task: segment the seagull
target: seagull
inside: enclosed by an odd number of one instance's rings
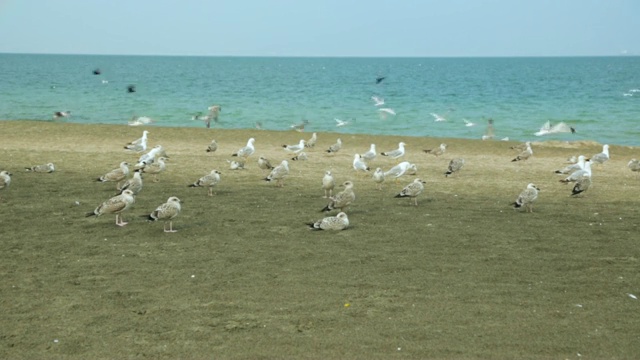
[[[135,166],[135,168],[140,168],[145,166],[154,162],[156,156],[161,154],[165,151],[161,145],[156,145],[156,146],[143,155],[138,159],[138,163]]]
[[[334,119],[336,122],[336,126],[338,127],[342,127],[350,124],[352,122],[350,121],[344,121],[337,118],[334,118]]]
[[[211,120],[212,120],[217,123],[218,122],[219,114],[221,110],[221,106],[219,105],[213,105],[209,107],[208,108],[209,112],[205,119],[203,119],[205,122],[207,128],[210,128]]]
[[[217,150],[218,146],[218,145],[215,139],[213,140],[212,140],[208,147],[207,146],[206,152],[215,152]]]
[[[634,158],[635,159],[631,159],[628,163],[627,166],[632,172],[636,172],[640,173],[640,161]]]
[[[434,118],[434,121],[437,122],[443,122],[448,120],[445,117],[435,113],[431,113],[431,114]]]
[[[382,117],[386,119],[386,116],[389,115],[396,115],[396,113],[393,109],[389,108],[380,108],[377,110],[381,113]]]
[[[232,154],[232,156],[242,157],[246,158],[253,154],[255,152],[255,148],[253,144],[254,144],[255,140],[254,138],[250,138],[247,143],[246,146],[238,150],[236,153]]]
[[[264,180],[271,182],[275,180],[278,187],[284,187],[284,179],[289,173],[288,160],[283,160],[280,165],[276,166]]]
[[[290,159],[296,161],[301,161],[308,160],[308,156],[307,156],[306,152],[302,151],[295,156]]]
[[[273,168],[273,167],[268,159],[263,156],[260,156],[258,159],[257,164],[258,162],[258,167],[263,170],[272,170]]]
[[[574,171],[580,170],[584,169],[585,161],[585,156],[581,154],[578,158],[576,163],[568,165],[562,169],[558,170],[555,171],[556,174],[568,174]]]
[[[401,157],[405,155],[405,150],[404,146],[407,145],[403,142],[398,143],[398,149],[393,150],[385,152],[381,152],[381,155],[390,157],[391,158],[396,159]]]
[[[136,92],[136,88],[135,85],[128,85],[127,88],[127,92],[130,93],[134,93]]]
[[[356,172],[363,171],[367,173],[370,169],[365,162],[361,159],[361,155],[359,154],[355,154],[353,162],[353,167]]]
[[[312,230],[343,230],[348,227],[349,221],[346,213],[340,212],[334,217],[326,217],[313,223],[308,223],[308,224]]]
[[[200,178],[195,182],[188,187],[208,187],[208,196],[213,196],[213,186],[217,185],[220,181],[220,177],[221,173],[217,170],[214,169],[208,174]]]
[[[311,135],[313,136],[305,143],[305,147],[310,148],[311,148],[315,147],[317,140],[317,135],[315,132]]]
[[[120,163],[119,168],[110,171],[104,175],[96,179],[96,181],[103,182],[118,182],[117,188],[119,186],[119,182],[123,180],[128,176],[129,172],[129,167],[128,169],[129,164],[125,161]]]
[[[595,164],[602,164],[607,161],[610,157],[609,152],[609,145],[605,144],[604,146],[603,144],[603,148],[602,152],[592,156],[589,160]]]
[[[0,171],[0,190],[7,189],[9,186],[11,182],[11,178],[12,174],[7,171]],[[1,201],[1,196],[0,199]]]
[[[570,133],[568,132],[574,133],[577,131],[572,127],[563,122],[553,125],[551,125],[550,121],[547,121],[541,128],[541,129],[533,135],[540,136],[558,133]]]
[[[424,185],[426,182],[420,179],[416,178],[413,182],[406,186],[400,193],[395,196],[396,198],[407,197],[413,198],[414,204],[417,207],[417,197],[424,189]]]
[[[450,161],[450,162],[448,166],[448,169],[445,175],[447,177],[458,171],[464,166],[465,160],[462,158],[455,158]]]
[[[384,99],[380,97],[376,96],[372,96],[371,98],[374,102],[374,106],[378,107],[384,105],[385,103]]]
[[[326,152],[329,153],[335,153],[339,151],[342,147],[342,142],[340,138],[339,137],[336,141],[336,143],[330,146]]]
[[[165,171],[166,169],[166,165],[164,161],[167,160],[165,157],[159,157],[157,160],[150,164],[146,165],[140,169],[143,173],[153,174],[154,182],[158,182],[157,175]]]
[[[134,151],[139,152],[146,151],[147,147],[147,136],[149,132],[145,130],[144,129],[142,137],[135,140],[129,143],[124,147],[125,149]]]
[[[385,178],[388,177],[393,177],[396,179],[405,174],[412,164],[406,161],[400,163],[384,173]]]
[[[125,190],[119,195],[115,196],[104,202],[100,205],[92,212],[87,213],[86,217],[94,216],[98,217],[104,214],[116,214],[115,222],[117,226],[124,226],[129,224],[123,220],[121,213],[128,209],[135,201],[135,199],[132,190]]]
[[[145,116],[137,117],[139,116],[133,116],[131,120],[128,123],[129,126],[137,126],[146,125],[151,123],[154,121],[150,118]]]
[[[527,142],[525,143],[526,149],[513,159],[512,162],[523,160],[528,160],[533,154],[533,153],[530,142]]]
[[[377,155],[376,148],[375,144],[371,144],[369,150],[363,154],[362,155],[362,159],[366,161],[373,161]]]
[[[178,232],[172,228],[172,220],[180,214],[181,208],[181,201],[178,197],[173,196],[168,198],[167,202],[157,207],[150,215],[146,216],[148,220],[152,221],[163,220],[164,224],[163,228],[164,232]],[[169,229],[167,231],[166,225],[168,221],[169,225]]]
[[[422,150],[426,153],[433,154],[431,155],[439,156],[445,153],[447,146],[447,145],[443,143],[439,145],[439,147],[432,149],[428,149]]]
[[[59,118],[64,117],[66,118],[71,116],[71,111],[55,111],[53,117],[54,120]]]
[[[527,212],[533,212],[533,204],[538,197],[538,193],[540,189],[532,183],[529,183],[526,188],[526,189],[521,192],[516,200],[512,205],[516,208],[524,207]]]
[[[320,211],[325,212],[333,210],[338,208],[342,213],[355,199],[355,193],[353,192],[353,188],[354,184],[350,181],[345,181],[341,186],[345,188],[344,190],[334,196],[329,198],[330,202]]]
[[[298,144],[292,145],[282,145],[282,146],[285,150],[296,154],[300,152],[305,149],[305,140],[301,139]]]
[[[331,171],[326,171],[323,177],[322,182],[322,189],[324,190],[324,194],[323,198],[327,198],[331,196],[332,196],[333,189],[335,188],[335,180],[333,176]]]
[[[141,170],[139,169],[134,171],[132,178],[126,180],[124,184],[120,188],[120,192],[117,194],[122,194],[125,190],[129,190],[134,194],[132,195],[136,195],[142,190],[143,184],[141,174]]]
[[[308,125],[309,121],[305,119],[300,123],[291,125],[290,128],[294,130],[299,132],[303,132],[305,128],[306,125]]]
[[[576,180],[576,183],[573,188],[571,196],[575,196],[583,193],[588,190],[591,185],[592,182],[590,174],[584,173]]]
[[[51,173],[55,171],[55,165],[52,163],[48,163],[46,164],[38,165],[26,168],[26,171],[31,172]]]
[[[97,69],[94,69],[92,73],[94,74],[92,75],[99,75],[101,74],[101,70],[99,68],[95,68]]]
[[[373,179],[376,184],[376,189],[378,190],[382,190],[382,184],[385,180],[385,174],[382,170],[382,169],[378,167],[372,176]]]
[[[225,160],[230,164],[229,167],[232,170],[244,170],[245,162],[246,161]]]
[[[386,76],[378,76],[376,79],[376,84],[380,84],[382,81],[386,79]]]
[[[576,170],[567,177],[565,179],[559,180],[560,182],[564,183],[575,182],[579,180],[585,174],[591,177],[592,171],[591,167],[591,163],[588,159],[584,164],[583,169]]]
[[[470,127],[478,125],[477,124],[470,121],[466,119],[463,119],[464,122],[466,127]]]

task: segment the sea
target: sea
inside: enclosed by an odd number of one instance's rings
[[[204,121],[193,119],[197,113],[207,114],[210,105],[222,106],[218,121],[211,124],[212,129],[261,129],[289,131],[294,125],[305,124],[303,131],[473,139],[480,139],[485,134],[489,120],[493,121],[496,139],[545,141],[550,140],[569,141],[586,140],[617,145],[640,146],[640,56],[586,57],[407,58],[255,57],[132,56],[88,55],[0,54],[0,120],[30,120],[93,124],[118,124],[128,127],[132,118],[143,116],[154,120],[145,127],[205,127]],[[553,124],[564,122],[575,129],[576,133],[559,133],[539,137],[534,135],[547,121]],[[53,120],[56,111],[71,111],[71,116]],[[385,104],[377,106],[371,97],[383,98]],[[126,91],[131,84],[136,92]]]

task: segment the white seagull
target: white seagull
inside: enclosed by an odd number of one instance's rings
[[[376,96],[372,96],[371,98],[374,102],[374,106],[378,107],[384,105],[385,103],[384,99],[380,97]]]
[[[398,149],[393,150],[385,152],[381,152],[381,155],[386,156],[388,156],[394,159],[400,158],[400,157],[404,156],[405,152],[404,146],[407,145],[403,142],[398,143]]]
[[[563,122],[553,125],[551,125],[550,121],[547,121],[541,128],[541,129],[533,135],[540,136],[552,134],[559,133],[574,133],[577,131],[572,127]]]
[[[239,149],[236,153],[232,154],[232,156],[242,157],[246,158],[253,154],[255,152],[255,148],[253,144],[254,144],[255,140],[254,138],[250,138],[245,146]]]
[[[298,144],[292,145],[282,145],[282,146],[285,150],[296,154],[300,152],[305,149],[305,140],[301,139]]]

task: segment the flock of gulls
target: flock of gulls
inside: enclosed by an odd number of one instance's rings
[[[116,184],[118,194],[99,204],[93,211],[86,213],[86,217],[110,214],[115,215],[115,225],[120,226],[128,225],[121,215],[132,206],[143,188],[143,174],[152,176],[155,183],[159,176],[166,171],[168,155],[161,144],[148,149],[149,131],[144,130],[141,137],[124,145],[125,151],[141,153],[135,165],[123,160],[118,167],[96,177],[97,182]],[[381,190],[384,182],[390,180],[397,182],[403,175],[417,175],[417,165],[408,161],[402,161],[406,154],[405,143],[399,142],[397,148],[379,152],[373,143],[367,151],[354,155],[352,167],[356,175],[361,174],[375,183],[376,189]],[[336,192],[336,182],[331,171],[325,171],[321,184],[327,203],[322,212],[338,211],[337,215],[325,217],[307,225],[313,230],[343,230],[349,226],[348,209],[355,200],[354,181],[348,180],[339,185],[340,191]],[[573,183],[571,196],[583,195],[592,185],[592,165],[607,163],[610,157],[608,145],[604,145],[601,152],[589,157],[582,155],[573,156],[564,167],[554,172],[564,177],[558,181],[565,184]],[[281,145],[288,158],[275,165],[267,158],[261,155],[257,159],[257,165],[263,172],[263,180],[274,183],[276,187],[284,187],[286,178],[290,173],[289,161],[299,161],[308,159],[307,151],[313,150],[319,140],[316,132],[308,140],[302,138],[298,143]],[[177,196],[172,196],[144,217],[151,221],[164,221],[164,232],[176,232],[172,222],[181,212],[182,201]],[[245,165],[256,152],[255,143],[257,139],[253,137],[231,154],[233,161],[228,161],[230,170],[244,169]],[[534,183],[529,183],[512,204],[516,208],[521,208],[528,212],[532,212],[540,190]],[[424,192],[426,181],[416,178],[395,194],[395,198],[409,198],[413,206],[418,206],[418,196]],[[221,182],[221,172],[216,168],[187,186],[207,188],[207,196],[213,196],[215,187]],[[511,161],[527,161],[534,155],[530,141],[511,148],[519,152]],[[447,178],[461,171],[466,163],[464,158],[452,158],[444,174]],[[369,165],[379,155],[400,162],[386,170],[378,167],[373,171]],[[57,169],[53,163],[25,167],[25,172],[42,173],[52,173]],[[341,151],[343,142],[338,138],[322,152],[329,157]],[[5,191],[10,187],[12,174],[5,170],[0,172],[0,189]],[[447,153],[447,145],[443,143],[433,149],[424,149],[423,153],[437,157]],[[640,161],[633,159],[627,165],[631,171],[640,173]],[[214,140],[204,149],[210,153],[218,151],[218,143]]]

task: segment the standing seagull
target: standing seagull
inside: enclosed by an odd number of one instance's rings
[[[334,209],[338,209],[342,212],[344,212],[344,209],[350,205],[355,199],[355,193],[353,192],[353,188],[354,184],[350,181],[345,181],[342,185],[345,189],[339,193],[332,197],[330,197],[330,202],[320,211],[325,212],[330,211]]]
[[[125,190],[119,195],[115,196],[104,202],[100,205],[92,212],[86,214],[87,217],[94,216],[98,217],[103,214],[116,214],[115,224],[119,226],[124,226],[129,224],[123,220],[121,213],[128,209],[135,201],[135,199],[132,190]]]
[[[272,169],[271,173],[263,180],[265,180],[270,182],[275,180],[278,187],[284,187],[284,179],[289,173],[288,160],[282,160],[281,164]]]
[[[602,164],[607,161],[610,157],[609,152],[609,145],[605,144],[604,146],[603,144],[603,148],[602,152],[592,156],[589,160],[590,161],[595,164]]]
[[[572,196],[578,195],[583,193],[588,190],[591,185],[592,182],[590,174],[584,173],[578,179],[572,190]]]
[[[11,182],[11,176],[12,174],[7,171],[1,171],[0,174],[0,190],[7,189],[9,186]],[[0,199],[1,201],[1,196]]]
[[[447,145],[443,143],[439,145],[439,147],[432,149],[428,149],[422,150],[426,153],[431,154],[435,156],[439,156],[445,153],[447,146]]]
[[[526,149],[513,159],[512,162],[523,160],[528,160],[533,154],[533,153],[530,142],[527,142],[525,143]]]
[[[464,166],[465,160],[462,158],[455,158],[450,161],[450,162],[448,166],[448,169],[445,175],[447,177],[458,171]]]
[[[575,171],[569,175],[569,176],[564,179],[563,179],[559,181],[566,184],[570,182],[575,182],[579,180],[582,176],[586,174],[587,176],[591,177],[592,172],[591,167],[591,162],[589,161],[585,161],[584,164],[583,168]]]
[[[220,182],[220,177],[221,173],[217,170],[214,169],[208,174],[200,178],[195,182],[188,187],[208,187],[208,196],[213,196],[213,187]]]
[[[166,167],[165,160],[168,160],[164,157],[159,157],[156,162],[155,160],[152,164],[144,166],[145,167],[141,168],[142,172],[145,173],[152,174],[154,179],[153,182],[158,182],[157,176],[166,170]]]
[[[335,188],[335,180],[333,176],[332,175],[331,171],[326,171],[324,176],[322,180],[322,189],[324,190],[324,194],[323,198],[327,198],[331,196],[332,196],[333,189]]]
[[[181,208],[181,201],[178,197],[173,196],[168,198],[167,202],[159,206],[148,216],[148,220],[155,221],[159,220],[163,220],[164,224],[163,228],[164,232],[178,232],[172,228],[172,220],[180,214]],[[166,225],[169,221],[169,228],[167,231]]]
[[[305,147],[310,148],[314,148],[316,144],[317,140],[317,134],[314,132],[309,140],[305,142]]]
[[[512,205],[516,208],[524,207],[526,212],[533,212],[533,204],[538,197],[538,193],[540,189],[533,184],[534,183],[529,183],[526,188],[526,189],[521,192],[516,200]]]
[[[404,175],[407,171],[412,165],[411,163],[405,161],[400,163],[384,173],[385,178],[391,176],[395,178],[397,180],[400,176]]]
[[[292,145],[282,145],[283,148],[287,151],[297,154],[303,150],[304,150],[305,146],[305,140],[301,139],[298,144]]]
[[[117,188],[120,188],[119,183],[127,177],[129,173],[129,167],[128,169],[129,164],[126,162],[121,162],[119,168],[112,170],[99,178],[95,181],[104,182],[117,182]]]
[[[242,157],[246,158],[253,154],[255,152],[255,148],[253,144],[254,144],[255,140],[254,138],[250,138],[245,146],[238,150],[236,153],[232,154],[232,156]]]
[[[209,112],[208,117],[205,121],[206,127],[210,129],[210,121],[213,120],[217,123],[221,109],[221,105],[213,105],[208,108]]]
[[[634,158],[635,159],[632,159],[628,162],[627,167],[633,172],[640,173],[640,161]]]
[[[260,156],[257,162],[258,163],[258,167],[263,170],[272,170],[273,168],[273,167],[268,159],[263,156]]]
[[[374,181],[376,184],[376,189],[378,190],[382,190],[382,184],[385,180],[385,174],[382,170],[382,169],[378,167],[375,171],[372,177]]]
[[[368,162],[373,161],[377,155],[376,148],[375,144],[371,144],[370,147],[370,149],[368,151],[361,155],[362,159]]]
[[[335,153],[339,151],[342,147],[342,142],[340,138],[339,137],[336,141],[336,143],[330,146],[326,152],[329,153]]]
[[[353,167],[356,172],[362,171],[367,173],[370,169],[367,165],[361,158],[360,154],[355,154],[353,162]]]
[[[308,224],[312,230],[337,230],[335,231],[343,230],[348,227],[349,221],[346,213],[340,212],[334,217],[326,217],[313,223],[308,223]]]
[[[406,186],[400,193],[395,196],[396,198],[407,197],[413,198],[414,204],[417,207],[417,197],[424,189],[424,185],[426,182],[420,179],[416,178],[413,182]]]
[[[385,156],[389,156],[391,158],[396,159],[401,157],[405,155],[405,150],[404,146],[407,145],[403,142],[398,143],[398,149],[393,150],[385,152],[381,152],[381,155]]]
[[[137,152],[146,151],[147,145],[148,135],[149,131],[145,130],[144,129],[142,137],[139,138],[125,145],[125,149],[132,150]]]
[[[141,170],[139,169],[134,171],[133,176],[133,177],[129,179],[124,183],[120,189],[119,195],[120,194],[122,194],[125,190],[129,190],[134,194],[132,195],[136,195],[142,190],[143,184],[141,174]]]

